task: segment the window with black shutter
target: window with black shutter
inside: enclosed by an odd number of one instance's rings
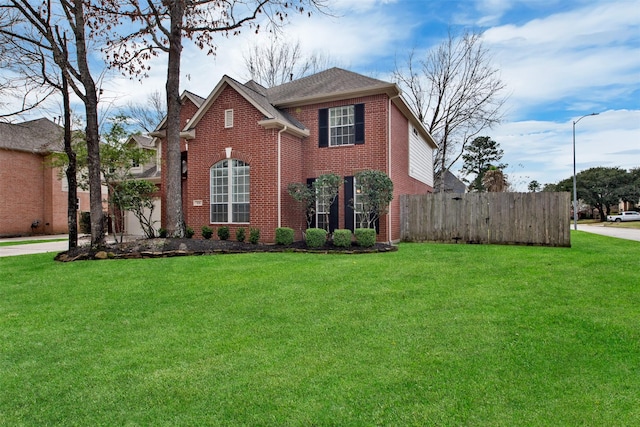
[[[346,145],[363,144],[365,141],[364,104],[357,104],[319,110],[319,147],[338,146]]]
[[[328,109],[319,109],[319,147],[328,147],[329,136],[328,123]]]

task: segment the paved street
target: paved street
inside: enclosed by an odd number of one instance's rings
[[[597,224],[578,224],[578,230],[617,238],[631,240],[640,241],[640,229],[621,228],[604,226],[601,222]],[[570,227],[573,231],[573,222]]]

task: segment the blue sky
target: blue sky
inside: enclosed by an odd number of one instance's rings
[[[307,53],[319,52],[330,56],[340,67],[388,81],[396,60],[401,64],[413,48],[418,56],[446,39],[449,28],[455,32],[472,29],[483,32],[483,44],[492,54],[494,66],[499,69],[508,95],[503,123],[483,133],[498,142],[505,152],[503,162],[510,164],[506,171],[515,188],[524,192],[531,179],[550,184],[572,175],[572,122],[585,114],[599,112],[598,116],[584,118],[576,126],[576,158],[578,171],[597,166],[640,167],[640,2],[636,0],[327,0],[335,16],[315,14],[311,17],[292,15],[290,24],[284,28],[282,37],[298,42]],[[243,57],[252,43],[265,43],[268,37],[246,29],[240,37],[220,38],[216,57],[207,56],[191,45],[185,45],[182,67],[182,88],[206,97],[224,73],[241,81],[247,78]],[[111,103],[112,110],[131,101],[144,102],[150,92],[164,89],[166,71],[163,58],[153,64],[150,77],[142,82],[115,75],[108,76],[103,83],[105,101]]]

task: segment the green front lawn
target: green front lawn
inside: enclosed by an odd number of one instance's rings
[[[499,426],[530,425],[638,425],[640,411],[640,243],[572,231],[573,248],[423,244],[402,244],[398,252],[361,255],[327,255],[296,253],[270,253],[152,259],[54,263],[50,254],[0,258],[0,425],[182,425],[267,426],[476,425]]]

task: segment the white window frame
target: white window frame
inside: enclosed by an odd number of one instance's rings
[[[361,190],[357,183],[357,179],[354,175],[353,182],[353,202],[354,228],[367,228],[368,224],[364,215],[362,206],[362,202],[358,200],[361,194]]]
[[[234,110],[232,109],[226,109],[224,113],[224,127],[227,128],[233,128],[234,124]]]
[[[315,216],[316,228],[328,230],[330,221],[330,213],[331,205],[327,206],[319,200],[320,198],[316,196],[316,209]],[[316,187],[316,195],[324,191],[326,187]],[[328,221],[326,225],[324,221]]]
[[[210,223],[249,223],[250,219],[250,165],[238,159],[225,159],[212,166],[210,170]]]
[[[351,145],[355,144],[355,105],[348,105],[333,108],[329,108],[328,115],[329,141],[329,146],[336,146]]]

